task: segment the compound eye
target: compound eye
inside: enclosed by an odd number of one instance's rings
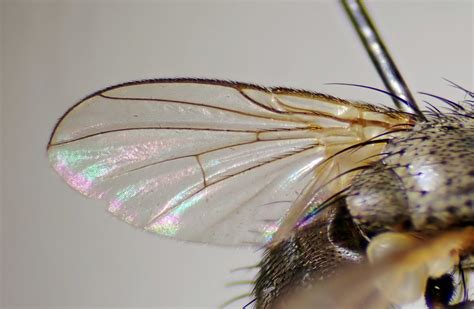
[[[425,293],[425,300],[428,308],[443,308],[449,305],[455,293],[455,287],[453,277],[451,274],[445,274],[440,277],[436,278],[429,278],[427,282]]]

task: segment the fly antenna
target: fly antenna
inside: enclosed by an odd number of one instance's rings
[[[340,0],[343,6],[359,36],[363,44],[379,74],[387,90],[394,95],[393,99],[394,103],[399,110],[415,114],[421,119],[426,120],[426,118],[421,111],[418,106],[408,87],[395,64],[369,15],[362,0]],[[409,103],[404,105],[398,100],[394,98],[398,97]]]

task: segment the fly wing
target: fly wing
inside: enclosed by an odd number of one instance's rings
[[[48,154],[52,165],[71,187],[89,197],[105,200],[108,204],[108,211],[130,224],[155,233],[184,240],[228,245],[263,244],[276,231],[294,203],[318,191],[318,199],[323,200],[344,184],[323,186],[332,177],[353,166],[360,157],[327,160],[340,150],[367,140],[400,124],[410,123],[411,119],[401,114],[387,112],[368,105],[356,104],[321,94],[283,88],[269,89],[249,84],[212,80],[180,79],[162,79],[128,83],[104,89],[80,101],[61,118],[53,133],[48,146]],[[308,203],[302,203],[292,215],[299,218]],[[376,148],[363,154],[364,158],[382,151]]]

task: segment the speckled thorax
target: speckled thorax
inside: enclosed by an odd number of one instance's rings
[[[284,241],[268,249],[260,265],[260,271],[255,284],[256,308],[271,308],[280,299],[296,287],[305,286],[312,280],[321,282],[333,276],[336,271],[346,265],[362,263],[365,259],[368,242],[374,236],[389,232],[411,232],[428,235],[474,225],[474,115],[470,113],[458,117],[439,115],[425,122],[420,122],[410,129],[397,132],[390,138],[382,154],[381,160],[368,166],[356,177],[344,197],[321,212],[311,224]],[[474,266],[471,249],[466,250],[470,252],[460,252],[463,268],[470,268]]]
[[[411,230],[423,232],[435,231],[474,224],[474,134],[473,119],[468,117],[450,117],[446,116],[418,124],[410,131],[401,133],[386,145],[384,160],[365,170],[356,178],[346,200],[348,207],[353,219],[366,234],[371,235],[389,230],[402,231]]]

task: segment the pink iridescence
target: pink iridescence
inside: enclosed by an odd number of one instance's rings
[[[149,227],[149,231],[150,230],[158,234],[164,235],[167,236],[171,236],[175,235],[178,229],[180,223],[180,219],[179,217],[172,214],[170,214],[160,219]]]
[[[54,164],[54,169],[65,179],[68,184],[80,192],[86,194],[89,190],[92,184],[92,180],[91,180],[86,177],[81,173],[77,173],[72,170],[67,164],[67,163],[61,160]]]

